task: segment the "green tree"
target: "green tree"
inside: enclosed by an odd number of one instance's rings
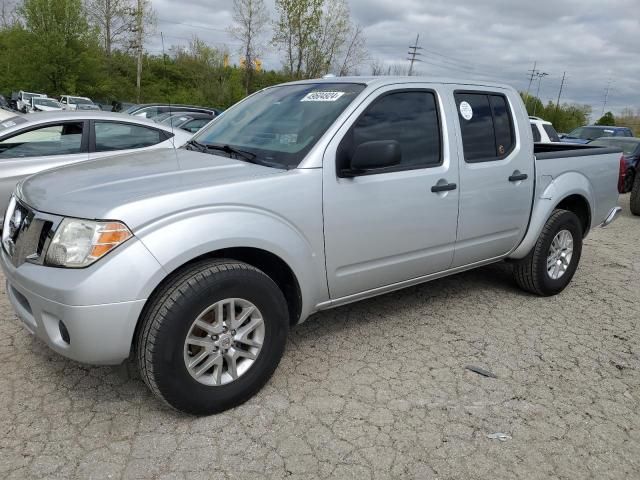
[[[607,112],[594,124],[598,125],[607,126],[615,126],[616,124],[615,118],[612,112]]]
[[[96,35],[90,30],[81,0],[25,0],[18,10],[23,19],[29,48],[24,50],[25,55],[24,59],[25,67],[40,88],[52,94],[74,93],[94,82],[100,70],[99,61],[99,47]]]

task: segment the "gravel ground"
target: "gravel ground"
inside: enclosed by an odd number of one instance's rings
[[[218,416],[195,418],[170,411],[150,395],[130,363],[117,367],[88,367],[60,358],[21,328],[3,294],[0,300],[0,478],[175,478],[179,479],[344,478],[510,479],[515,478],[640,478],[640,219],[631,216],[626,195],[623,216],[607,230],[596,229],[586,242],[581,265],[570,287],[556,298],[539,298],[522,293],[512,284],[508,265],[496,265],[317,315],[293,330],[284,359],[271,382],[247,404]],[[464,369],[469,364],[491,370],[498,378],[487,378]],[[497,432],[509,435],[502,440],[489,438]]]

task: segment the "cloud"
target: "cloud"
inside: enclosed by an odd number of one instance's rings
[[[640,19],[637,0],[541,0],[522,2],[507,0],[459,0],[454,3],[445,0],[349,0],[353,20],[364,28],[371,57],[389,65],[396,64],[409,65],[406,60],[408,48],[419,32],[422,57],[417,71],[425,75],[498,80],[526,91],[529,81],[527,72],[537,61],[537,68],[550,74],[541,83],[540,96],[543,101],[556,100],[563,72],[567,75],[562,101],[591,104],[596,117],[601,114],[606,86],[611,81],[606,110],[619,111],[625,107],[640,108],[640,77],[638,68],[640,37]],[[227,45],[231,53],[236,53],[240,45],[226,31],[232,20],[232,0],[182,0],[179,4],[170,0],[152,0],[159,20],[157,30],[165,33],[165,44],[186,44],[193,34],[217,46]],[[278,68],[281,64],[280,55],[269,47],[263,57],[266,68]],[[159,49],[159,35],[149,40],[149,49]],[[363,66],[362,74],[369,73],[369,66]],[[273,0],[266,2],[273,13]],[[269,34],[262,44],[268,45]]]

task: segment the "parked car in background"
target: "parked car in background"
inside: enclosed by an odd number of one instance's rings
[[[203,113],[187,112],[189,113],[180,113],[174,114],[158,122],[176,128],[180,128],[191,133],[195,133],[205,126],[215,118],[215,116]]]
[[[640,138],[632,137],[619,138],[617,137],[607,137],[605,138],[600,138],[589,143],[592,146],[612,147],[622,149],[625,166],[625,172],[620,193],[628,193],[633,191],[635,186],[636,193],[640,188],[640,176],[638,173],[640,170]],[[640,195],[638,192],[634,197],[631,209],[634,214],[640,215]]]
[[[539,143],[551,143],[560,142],[560,138],[558,134],[553,126],[551,122],[542,119],[538,117],[534,117],[530,116],[529,119],[531,124],[531,128],[533,136],[534,142]]]
[[[561,141],[566,143],[585,144],[602,137],[634,137],[631,129],[624,127],[592,125],[577,128],[565,136],[561,137]]]
[[[45,94],[21,91],[16,92],[12,93],[12,100],[14,104],[14,108],[22,113],[26,113],[31,106],[31,99],[34,97],[41,97],[45,98],[48,96]]]
[[[68,164],[128,152],[177,147],[181,146],[192,136],[186,132],[172,129],[141,118],[126,117],[120,114],[85,111],[41,113],[10,119],[0,124],[0,215],[4,214],[8,199],[17,182],[27,176],[46,169]]]
[[[165,113],[184,112],[193,112],[210,114],[214,116],[220,114],[219,110],[213,108],[187,105],[183,105],[163,104],[158,103],[154,104],[149,104],[135,105],[123,112],[135,116],[139,116],[152,119],[157,116]]]
[[[27,109],[27,113],[47,112],[64,111],[64,106],[60,103],[52,98],[42,97],[32,97],[30,101],[30,105]]]
[[[101,108],[97,105],[90,99],[86,97],[82,97],[66,95],[60,96],[59,102],[63,105],[65,110],[100,110]]]
[[[555,295],[567,287],[579,265],[583,239],[593,227],[610,224],[622,210],[617,206],[620,151],[613,148],[533,143],[525,107],[516,89],[488,82],[445,81],[416,77],[341,78],[303,81],[267,88],[241,101],[201,131],[183,149],[132,154],[60,168],[29,177],[16,190],[9,207],[0,256],[7,283],[8,298],[24,326],[60,354],[85,363],[118,364],[134,353],[143,379],[155,394],[177,409],[196,414],[211,414],[236,406],[253,396],[273,374],[284,352],[289,328],[317,312],[506,259],[512,262],[516,281],[523,290],[542,296]]]

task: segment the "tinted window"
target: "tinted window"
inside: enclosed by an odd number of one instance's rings
[[[127,123],[109,122],[95,122],[95,152],[122,150],[142,148],[154,145],[163,141],[165,137],[161,131],[155,129]]]
[[[388,94],[376,100],[356,122],[341,144],[338,160],[338,170],[348,168],[349,162],[357,146],[365,142],[381,140],[395,140],[401,145],[401,160],[400,169],[406,169],[435,166],[441,164],[441,142],[438,116],[435,97],[431,92],[412,91]],[[398,170],[398,166],[393,169]]]
[[[556,131],[552,125],[547,124],[543,124],[543,127],[549,137],[550,141],[553,142],[558,142],[561,140],[560,139]]]
[[[195,133],[212,120],[213,119],[196,119],[189,121],[179,127],[190,132]]]
[[[531,128],[533,136],[534,142],[540,142],[541,140],[541,135],[536,124],[531,124]]]
[[[455,96],[461,128],[465,161],[474,162],[489,161],[504,158],[513,149],[515,138],[509,108],[505,97],[501,95],[478,93],[456,93]]]
[[[78,123],[65,123],[45,126],[27,131],[23,133],[19,133],[0,141],[0,158],[45,156],[82,153],[82,144],[83,122]]]

